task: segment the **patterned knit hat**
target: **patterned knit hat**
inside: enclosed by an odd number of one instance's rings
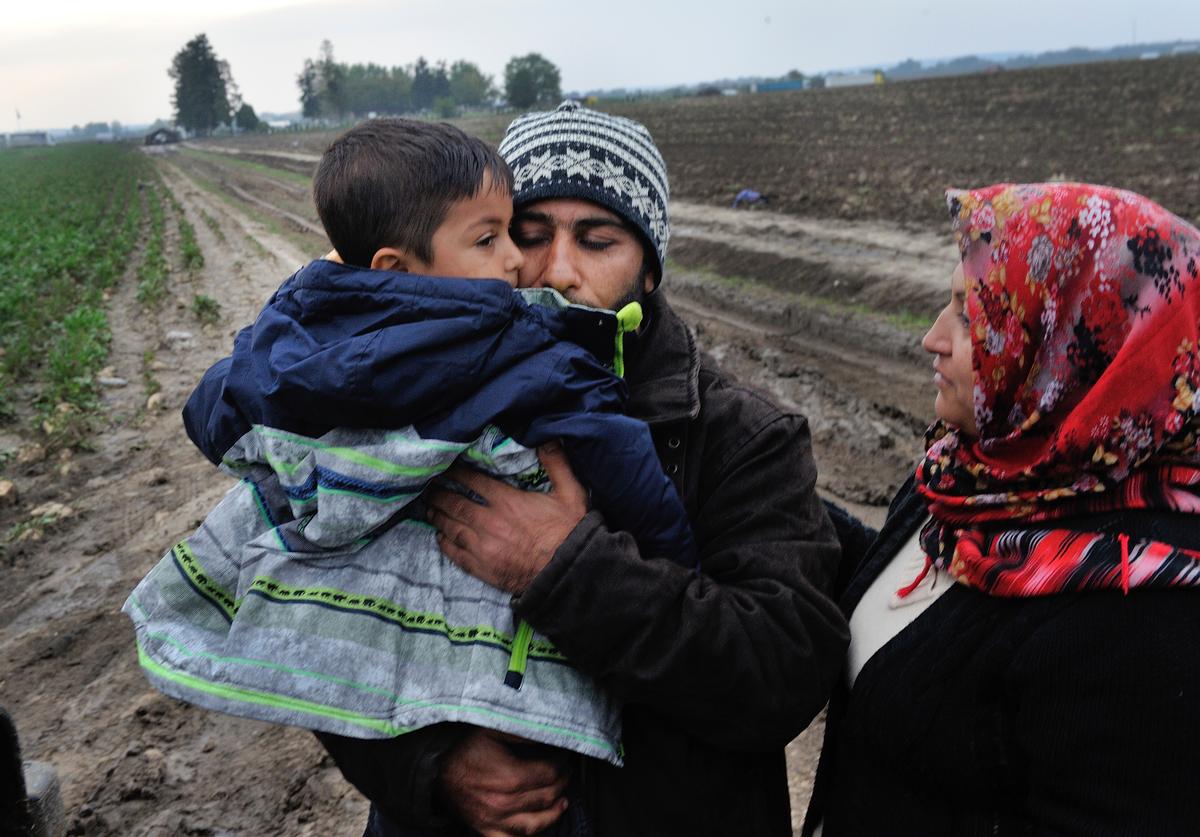
[[[631,223],[643,236],[657,258],[658,274],[661,279],[669,237],[668,202],[669,194],[665,164],[648,131],[638,122],[584,108],[577,102],[566,100],[554,111],[528,113],[512,121],[498,149],[514,172],[514,202],[518,207],[538,200],[554,198],[576,198],[596,202]]]

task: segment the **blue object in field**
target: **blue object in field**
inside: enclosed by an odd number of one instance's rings
[[[742,203],[752,204],[760,202],[763,198],[762,194],[752,189],[743,189],[736,195],[731,208],[736,208]]]

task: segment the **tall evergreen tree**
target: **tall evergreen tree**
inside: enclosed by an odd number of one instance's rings
[[[417,59],[412,68],[411,104],[414,110],[420,111],[430,109],[437,94],[434,73],[423,56]]]
[[[176,82],[173,99],[177,125],[205,136],[218,126],[229,121],[231,116],[226,79],[228,72],[227,65],[224,71],[205,34],[200,34],[188,42],[174,57],[167,74]]]
[[[300,100],[303,118],[317,119],[321,114],[321,106],[319,84],[319,76],[316,64],[312,59],[306,59],[301,72],[297,77],[297,84],[300,90]]]
[[[345,65],[337,63],[334,56],[332,43],[327,39],[322,42],[317,66],[322,114],[342,120],[347,112],[346,79],[347,72]]]

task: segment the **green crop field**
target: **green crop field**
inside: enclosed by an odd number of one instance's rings
[[[25,415],[24,401],[35,407],[31,414],[41,419],[57,415],[51,426],[68,427],[62,416],[85,416],[96,400],[95,376],[107,357],[110,335],[103,294],[119,280],[138,241],[144,209],[139,194],[139,179],[152,177],[149,161],[131,147],[87,145],[0,152],[0,414],[10,419],[16,414]]]

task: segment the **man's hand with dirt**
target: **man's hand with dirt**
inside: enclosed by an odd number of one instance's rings
[[[574,476],[560,444],[552,443],[539,448],[539,458],[553,486],[548,494],[520,490],[461,465],[450,470],[446,475],[481,498],[482,504],[445,489],[432,492],[428,498],[429,520],[437,529],[442,552],[467,572],[496,587],[517,595],[524,591],[587,512],[587,492]],[[466,824],[486,837],[537,833],[556,822],[568,806],[563,794],[569,775],[562,765],[551,759],[517,757],[513,745],[523,743],[522,739],[483,729],[473,729],[442,759],[439,776],[444,801]]]

